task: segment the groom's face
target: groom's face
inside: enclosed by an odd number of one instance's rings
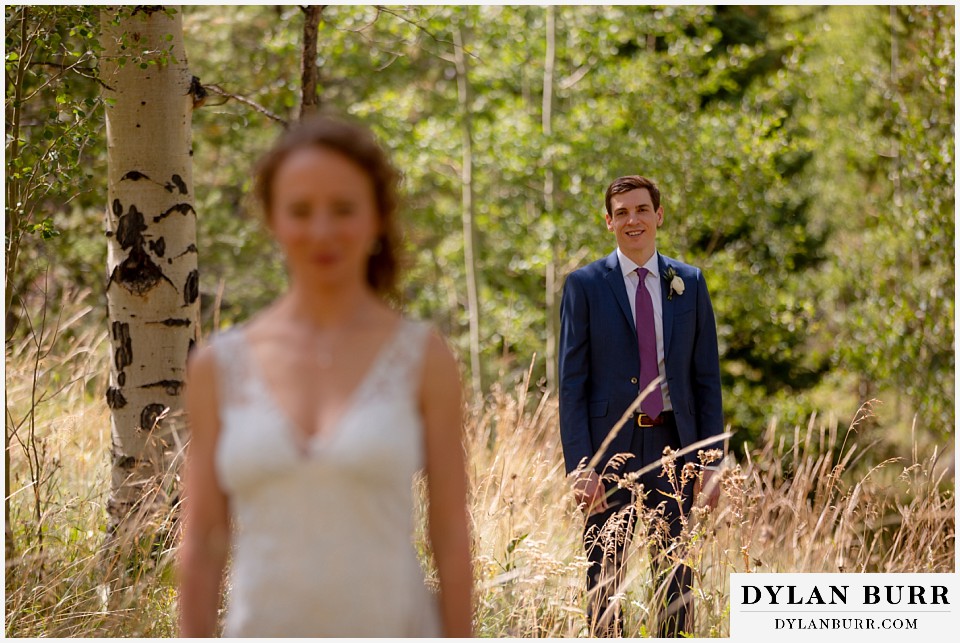
[[[649,191],[645,187],[614,195],[611,198],[611,214],[605,215],[608,229],[614,233],[619,247],[623,253],[635,260],[639,257],[645,260],[654,252],[657,228],[663,223],[663,208],[654,209]]]

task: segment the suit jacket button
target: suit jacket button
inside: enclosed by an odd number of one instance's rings
[[[630,381],[633,384],[637,384],[638,382],[638,378],[636,377],[632,377]]]

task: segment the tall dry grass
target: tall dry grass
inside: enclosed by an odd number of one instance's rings
[[[812,416],[808,425],[783,432],[771,421],[761,442],[740,464],[729,459],[721,477],[721,496],[716,510],[693,509],[678,547],[663,554],[666,564],[684,561],[695,569],[695,636],[729,637],[728,575],[733,572],[953,572],[955,544],[953,465],[942,462],[938,451],[923,455],[913,452],[872,464],[871,449],[882,436],[870,435],[871,403],[866,403],[848,427]],[[494,390],[491,402],[477,409],[466,426],[477,579],[477,633],[492,636],[585,636],[588,630],[585,612],[585,558],[580,540],[584,520],[574,505],[570,482],[565,479],[558,436],[557,404],[547,396],[528,401],[529,381],[512,391]],[[655,608],[665,593],[651,576],[649,525],[658,518],[643,510],[626,556],[627,572],[622,593],[617,598],[625,616],[625,635],[642,636],[655,630]]]
[[[174,618],[175,596],[171,563],[174,544],[168,539],[122,535],[113,551],[124,556],[106,555],[106,504],[110,482],[110,416],[105,400],[109,369],[109,347],[105,323],[96,317],[101,312],[85,304],[90,293],[65,290],[60,301],[49,303],[44,292],[37,290],[23,308],[22,337],[6,347],[6,428],[13,436],[10,447],[10,519],[4,573],[5,599],[5,635],[20,637],[129,636],[142,637],[175,635]],[[170,533],[173,512],[152,517],[144,533]]]
[[[84,315],[69,317],[72,330],[33,344],[26,340],[7,354],[7,406],[16,422],[33,410],[32,427],[35,447],[13,444],[12,528],[17,548],[5,565],[5,635],[21,637],[159,637],[176,635],[175,544],[168,539],[131,542],[124,564],[103,555],[106,498],[109,490],[109,416],[104,401],[108,353],[105,333],[81,330]],[[873,462],[878,430],[863,421],[871,412],[868,404],[848,427],[813,415],[808,425],[784,430],[771,423],[760,443],[740,463],[729,462],[724,472],[719,506],[713,511],[695,510],[687,519],[682,545],[663,554],[668,563],[683,559],[696,570],[696,636],[728,636],[728,574],[741,571],[862,572],[942,572],[954,570],[954,474],[935,452]],[[556,400],[536,393],[528,380],[509,390],[496,386],[486,401],[469,411],[465,432],[476,577],[476,633],[483,636],[584,636],[587,632],[583,589],[586,564],[580,540],[583,520],[573,503],[570,483],[565,479],[559,442]],[[640,636],[654,629],[653,609],[664,593],[651,579],[647,527],[656,516],[643,514],[628,550],[626,584],[616,599],[624,611],[626,635]],[[150,532],[169,533],[174,514],[156,517]],[[422,524],[415,539],[429,569]]]

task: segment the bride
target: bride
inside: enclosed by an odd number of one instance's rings
[[[185,476],[185,523],[180,555],[180,626],[183,637],[209,636],[216,633],[224,570],[230,557],[230,579],[224,630],[226,636],[436,636],[471,636],[471,570],[466,510],[466,479],[461,437],[461,390],[457,363],[443,339],[426,324],[405,319],[384,301],[396,288],[398,230],[396,220],[398,174],[366,128],[319,116],[286,131],[259,165],[255,188],[269,228],[286,258],[290,289],[248,322],[215,336],[209,346],[195,352],[188,367],[186,406],[192,434]],[[428,591],[411,538],[414,530],[412,480],[419,469],[425,470],[429,505],[429,539],[439,579],[439,598]]]

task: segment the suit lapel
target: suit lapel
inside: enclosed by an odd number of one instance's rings
[[[634,338],[636,337],[636,329],[629,303],[622,274],[616,252],[616,250],[606,258],[606,264],[608,271],[605,276],[605,279],[612,290],[621,310],[633,332]]]
[[[662,255],[658,253],[658,259],[660,274],[661,297],[664,352],[665,360],[669,354],[669,349],[672,336],[672,332],[674,313],[674,301],[667,298],[670,291],[670,285],[665,279],[666,272],[669,266],[666,259]]]

